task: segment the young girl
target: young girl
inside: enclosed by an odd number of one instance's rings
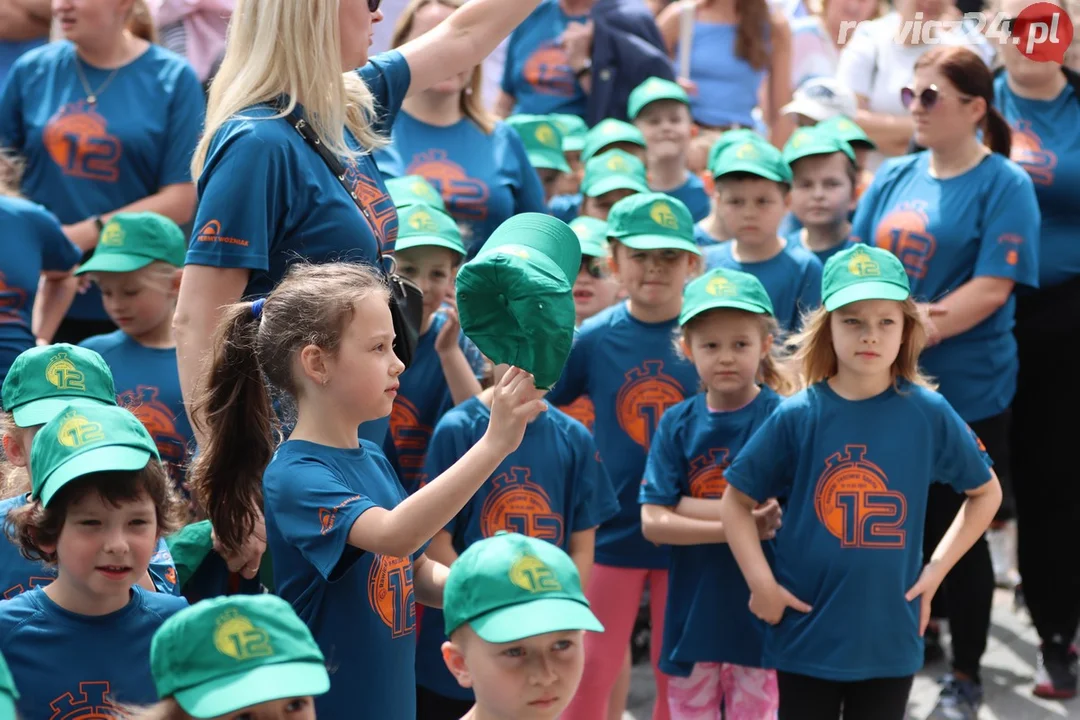
[[[590,432],[580,423],[554,408],[529,424],[520,447],[511,453],[450,523],[433,538],[427,552],[434,559],[449,566],[472,544],[505,529],[555,544],[570,555],[582,580],[586,582],[593,563],[596,527],[617,513],[618,503]],[[446,668],[440,649],[446,640],[441,611],[425,610],[417,652],[417,715],[428,720],[457,720],[466,714],[474,701],[473,692],[460,686]],[[432,435],[424,474],[432,478],[442,474],[486,433],[490,422],[494,388],[489,388],[444,415]],[[496,383],[510,370],[506,364],[495,366]]]
[[[116,385],[118,404],[129,409],[141,420],[153,437],[177,490],[183,491],[192,433],[181,393],[172,325],[185,251],[185,239],[182,231],[173,221],[155,213],[118,213],[104,226],[96,252],[75,274],[87,276],[100,287],[105,310],[119,329],[113,333],[87,338],[80,345],[99,353],[109,365]]]
[[[640,494],[643,535],[654,543],[674,546],[672,552],[660,669],[669,674],[668,699],[672,720],[691,720],[717,716],[723,706],[727,720],[762,720],[775,717],[778,701],[775,672],[762,667],[763,626],[748,612],[749,591],[725,542],[724,525],[718,518],[718,504],[725,488],[724,469],[781,401],[780,393],[791,394],[795,384],[773,353],[773,338],[779,333],[768,295],[756,277],[739,271],[715,270],[687,285],[680,319],[682,350],[695,367],[706,390],[668,410],[661,419],[650,450]],[[770,539],[779,523],[780,508],[774,499],[755,512],[761,539]]]
[[[825,304],[808,319],[797,353],[808,388],[783,402],[749,441],[725,473],[728,486],[720,505],[726,537],[751,590],[750,611],[771,625],[766,633],[764,663],[778,669],[781,719],[902,720],[914,674],[924,663],[921,637],[929,619],[932,598],[949,570],[986,530],[1000,503],[1002,490],[978,439],[918,370],[918,358],[927,338],[901,262],[886,250],[858,245],[833,256],[826,266],[822,291]],[[922,541],[929,483],[945,482],[968,497],[925,568],[922,562]],[[762,550],[753,509],[770,497],[787,498],[786,517],[775,543],[775,575]]]
[[[158,699],[149,670],[151,637],[164,620],[187,605],[185,599],[146,591],[135,585],[145,574],[159,539],[176,528],[179,507],[152,438],[136,417],[122,408],[84,404],[66,407],[36,433],[31,450],[32,486],[30,503],[8,513],[6,531],[27,558],[55,565],[59,571],[54,582],[0,603],[0,651],[7,657],[22,695],[19,702],[20,713],[29,720],[60,715],[108,714],[121,703],[149,703]]]
[[[129,711],[130,720],[187,720],[215,718],[288,718],[292,720],[314,720],[315,716],[314,697],[324,694],[331,686],[325,658],[308,629],[286,601],[272,595],[208,599],[174,614],[156,631],[151,648],[150,663],[160,702],[150,708]]]
[[[386,285],[368,265],[329,263],[315,266],[296,264],[265,300],[225,307],[205,393],[196,405],[195,417],[207,417],[207,441],[194,463],[192,484],[224,546],[238,546],[252,533],[262,503],[277,594],[289,601],[311,630],[336,675],[330,691],[316,701],[318,712],[328,718],[351,717],[359,696],[368,715],[389,720],[415,719],[415,601],[439,606],[447,569],[423,555],[424,543],[449,522],[499,464],[520,443],[527,422],[545,409],[531,375],[514,368],[495,389],[490,427],[481,440],[440,477],[408,497],[376,444],[356,439],[360,423],[390,415],[403,366],[393,350],[394,332]],[[275,450],[274,414],[264,376],[297,405],[297,420],[288,440]]]

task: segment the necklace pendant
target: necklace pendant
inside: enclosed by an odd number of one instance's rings
[[[95,105],[96,103],[96,96],[92,94],[87,96],[87,102],[91,105]]]

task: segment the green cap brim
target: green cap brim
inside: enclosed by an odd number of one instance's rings
[[[102,401],[82,396],[74,397],[52,397],[29,402],[13,409],[12,414],[16,426],[22,428],[32,427],[46,424],[67,407],[71,405],[85,404],[98,405],[112,405]]]
[[[714,180],[719,179],[725,175],[737,173],[745,173],[753,175],[776,182],[785,183],[790,183],[789,179],[780,175],[780,174],[761,167],[759,164],[750,162],[737,162],[724,167],[721,172],[714,174]]]
[[[587,606],[575,600],[560,598],[545,598],[500,608],[472,620],[468,623],[480,638],[491,643],[507,643],[547,633],[575,630],[585,630],[602,633],[605,629]]]
[[[608,253],[607,248],[602,243],[596,242],[581,242],[581,251],[583,256],[598,257],[607,257]]]
[[[635,192],[644,193],[650,190],[647,186],[631,177],[623,175],[605,178],[594,183],[583,193],[588,197],[595,198],[610,192],[618,190],[630,190]]]
[[[822,145],[808,145],[808,146],[787,152],[784,156],[784,160],[790,165],[801,159],[812,156],[829,155],[837,153],[841,153],[851,161],[855,160],[854,153],[849,154],[845,151],[834,146]]]
[[[0,692],[0,719],[5,720],[16,718],[16,709],[14,700],[12,696],[6,692]]]
[[[585,141],[584,135],[576,137],[567,137],[563,139],[562,147],[564,152],[580,152],[584,149]]]
[[[441,247],[451,250],[463,256],[467,254],[464,246],[451,240],[446,239],[438,236],[411,236],[404,238],[400,238],[395,241],[394,247],[395,251],[407,250],[411,248],[428,246]]]
[[[823,305],[827,311],[831,312],[837,309],[856,302],[867,300],[883,300],[902,301],[907,299],[910,295],[910,291],[906,288],[896,284],[880,281],[867,281],[850,285],[841,289],[824,299]]]
[[[156,259],[141,255],[112,253],[100,254],[95,253],[88,262],[82,265],[74,274],[81,275],[92,272],[101,272],[122,273],[136,271],[151,264]]]
[[[534,152],[527,153],[530,164],[535,168],[556,170],[564,173],[568,173],[572,170],[569,165],[561,154]]]
[[[664,235],[636,235],[638,236],[620,237],[613,238],[628,248],[639,250],[659,250],[666,249],[686,251],[699,256],[702,254],[700,249],[694,242]]]
[[[109,471],[134,471],[143,469],[153,456],[149,451],[139,448],[114,445],[107,445],[89,450],[73,458],[61,465],[45,480],[40,492],[41,505],[47,506],[56,493],[72,480],[93,473]]]
[[[727,299],[729,300],[717,299],[717,300],[704,304],[696,306],[682,313],[679,318],[679,322],[680,326],[685,324],[695,317],[708,311],[715,309],[736,309],[758,314],[773,315],[772,311],[768,308],[758,304],[744,301]]]
[[[236,673],[176,692],[173,697],[185,712],[200,720],[233,713],[239,710],[266,702],[288,698],[321,695],[329,691],[330,681],[325,665],[313,662],[287,662],[262,666],[249,671]]]
[[[631,121],[636,120],[643,110],[652,104],[662,101],[674,101],[689,106],[688,100],[686,96],[675,91],[664,91],[650,97],[646,100],[638,107],[629,109],[628,116]]]

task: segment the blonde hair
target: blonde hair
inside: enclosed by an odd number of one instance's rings
[[[780,338],[781,334],[778,323],[773,316],[759,313],[752,313],[733,308],[723,308],[726,312],[738,313],[757,318],[762,340],[772,336],[773,342],[768,352],[760,362],[756,381],[768,387],[781,396],[791,396],[800,389],[797,375],[790,366],[790,359],[783,354]],[[704,312],[690,320],[677,331],[676,350],[683,357],[689,359],[687,351],[690,336],[695,326],[700,324],[701,319],[716,311],[712,310]]]
[[[298,97],[303,101],[308,122],[323,144],[336,155],[351,160],[383,146],[388,142],[371,127],[376,115],[375,99],[359,74],[353,71],[342,73],[338,14],[339,0],[238,0],[229,25],[225,56],[209,90],[205,130],[195,150],[191,166],[193,178],[201,175],[210,144],[221,127],[251,105],[273,101],[284,93],[289,97],[286,105],[277,115],[259,120],[269,120],[284,117],[296,107]],[[346,143],[345,128],[353,134],[362,149],[354,150]]]
[[[8,499],[14,497],[24,495],[31,490],[30,476],[26,467],[16,466],[5,456],[0,462],[0,500]],[[15,435],[27,432],[15,424],[13,416],[10,412],[0,412],[0,435],[11,435],[14,441],[19,442]]]
[[[98,283],[100,275],[104,274],[117,275],[133,275],[138,279],[142,287],[165,295],[174,294],[176,290],[175,278],[180,269],[164,261],[156,260],[145,267],[125,273],[112,273],[92,272],[88,274],[93,282]]]
[[[461,92],[459,102],[461,112],[481,129],[486,134],[491,134],[495,128],[496,119],[485,107],[482,100],[482,90],[483,78],[481,66],[474,67],[469,81]],[[399,48],[412,33],[415,16],[422,8],[431,5],[441,5],[455,10],[463,6],[465,0],[410,0],[409,4],[403,9],[392,34],[391,48]]]
[[[833,377],[838,371],[838,363],[831,330],[831,313],[820,307],[803,319],[803,331],[792,340],[796,346],[793,359],[801,369],[802,383],[808,387]],[[932,390],[936,390],[936,384],[918,367],[918,359],[927,342],[927,333],[914,301],[909,298],[899,303],[905,316],[900,351],[891,368],[894,388],[898,389],[901,380]]]

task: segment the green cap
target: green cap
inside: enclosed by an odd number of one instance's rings
[[[805,157],[817,155],[829,155],[839,152],[845,154],[851,162],[855,161],[854,151],[848,143],[831,132],[823,131],[816,126],[797,128],[790,137],[782,152],[783,159],[790,167],[796,161]]]
[[[2,391],[2,403],[5,410],[12,413],[16,427],[25,428],[45,424],[68,405],[80,402],[105,405],[116,405],[116,393],[110,368],[97,352],[69,344],[55,344],[28,349],[20,354],[13,362],[4,381]]]
[[[410,205],[421,203],[429,205],[446,212],[445,202],[439,192],[423,177],[419,175],[411,175],[387,180],[385,185],[393,203],[399,210]]]
[[[747,128],[738,128],[723,132],[713,144],[710,149],[708,157],[707,168],[711,168],[720,154],[724,150],[734,144],[749,141],[756,141],[768,144],[768,142],[764,137],[755,131]]]
[[[574,231],[580,242],[582,256],[608,257],[607,236],[607,223],[594,217],[586,216],[579,216],[569,223],[569,227]]]
[[[564,152],[581,152],[584,146],[586,136],[588,132],[588,127],[585,121],[580,116],[569,114],[553,114],[548,116],[559,128],[563,137],[563,144],[562,148]]]
[[[289,698],[321,695],[329,690],[330,681],[324,658],[310,631],[285,600],[270,594],[222,597],[201,601],[169,617],[153,635],[150,653],[151,670],[159,698],[173,697],[187,714],[200,719],[223,716],[260,703]]]
[[[831,133],[853,146],[860,144],[876,151],[877,147],[859,125],[846,116],[836,116],[820,122],[813,126],[820,130]]]
[[[155,442],[138,418],[126,409],[114,406],[80,404],[67,406],[37,433],[32,443],[30,458],[32,482],[31,496],[46,506],[62,487],[80,477],[93,473],[108,471],[135,471],[143,469],[152,458],[160,460]]]
[[[5,720],[13,720],[16,716],[16,710],[15,703],[20,697],[7,664],[2,655],[0,655],[0,719]]]
[[[651,77],[639,85],[631,92],[628,102],[628,116],[631,121],[635,120],[642,110],[651,103],[664,100],[670,100],[679,102],[689,106],[690,98],[686,91],[675,82],[657,77]]]
[[[609,214],[607,236],[630,248],[641,250],[670,249],[686,251],[698,255],[702,253],[693,240],[693,219],[686,205],[679,200],[664,193],[650,192],[627,197],[614,204]]]
[[[830,312],[854,302],[876,299],[902,301],[910,297],[910,286],[908,277],[902,264],[896,256],[886,250],[859,243],[828,258],[823,271],[822,288],[823,307]]]
[[[609,150],[587,161],[581,185],[581,193],[587,197],[597,197],[616,190],[631,190],[638,193],[649,192],[645,164],[639,158],[620,150]]]
[[[466,250],[457,224],[454,219],[443,211],[424,202],[406,206],[398,211],[399,225],[398,235],[395,244],[395,252],[421,246],[433,246],[446,248],[465,256]]]
[[[105,224],[91,258],[76,271],[76,276],[91,272],[122,273],[136,271],[156,261],[162,261],[178,268],[184,265],[186,250],[185,237],[180,227],[170,219],[153,212],[137,212],[133,213],[118,213]]]
[[[571,169],[565,158],[563,147],[563,136],[556,123],[544,116],[532,115],[516,115],[505,120],[519,135],[523,143],[530,163],[535,168],[556,170],[568,174]]]
[[[771,181],[790,184],[792,180],[792,174],[789,166],[784,160],[780,151],[766,142],[748,140],[728,147],[721,152],[710,169],[715,180],[724,175],[741,172],[758,176]]]
[[[622,142],[638,145],[644,148],[646,144],[643,134],[632,124],[618,120],[609,118],[603,120],[588,131],[582,152],[582,161],[587,161],[609,145]]]
[[[546,633],[576,630],[603,632],[604,628],[591,611],[581,586],[579,574],[571,558],[555,544],[515,533],[498,532],[492,537],[481,540],[468,547],[452,565],[445,585],[443,609],[446,636],[468,623],[480,638],[491,643],[507,643]]]
[[[755,276],[744,272],[721,268],[717,268],[696,279],[687,285],[684,291],[683,305],[678,323],[683,326],[693,318],[709,310],[720,308],[731,308],[758,314],[774,315],[773,306],[765,288]]]
[[[581,264],[581,249],[577,236],[564,222],[542,213],[522,213],[511,217],[495,230],[474,258],[460,268],[456,282],[458,312],[462,329],[482,353],[495,364],[505,363],[519,367],[534,374],[536,387],[549,389],[560,376],[572,344],[576,317],[572,288]]]

